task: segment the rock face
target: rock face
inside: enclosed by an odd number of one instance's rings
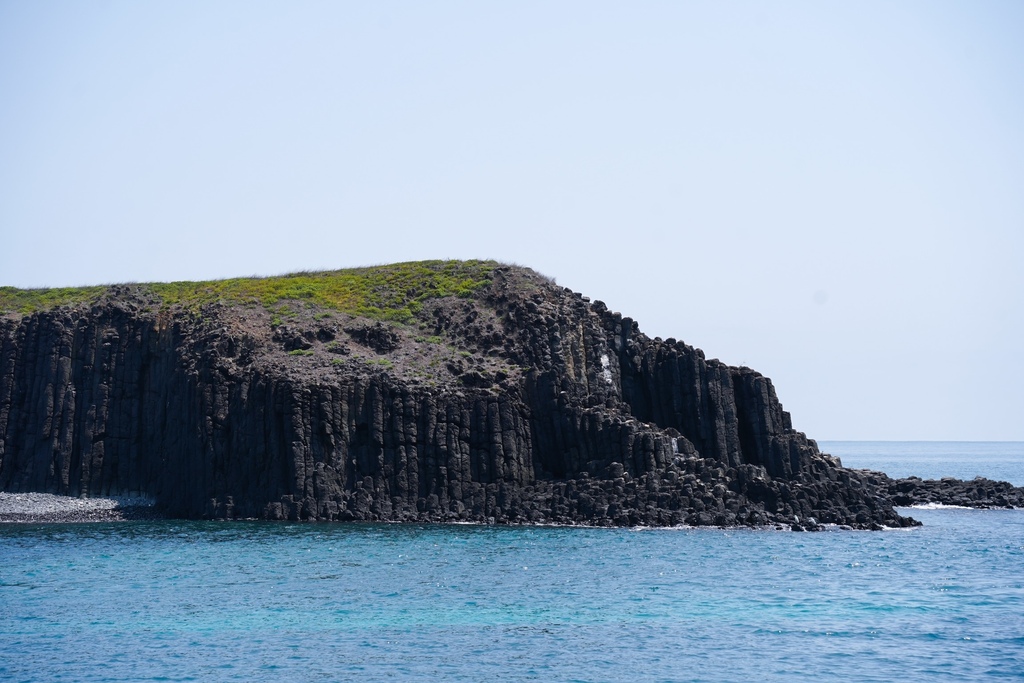
[[[937,504],[984,509],[997,508],[1024,508],[1024,488],[1014,486],[1007,482],[978,477],[972,480],[960,480],[948,477],[937,480],[923,480],[917,477],[892,480],[880,474],[879,484],[883,486],[896,505],[903,506]],[[879,477],[878,473],[872,473],[868,476]]]
[[[893,511],[893,493],[870,474],[846,469],[793,427],[769,379],[750,369],[726,366],[681,342],[643,336],[635,322],[525,269],[494,264],[486,285],[462,297],[428,297],[405,323],[389,323],[291,300],[270,307],[245,301],[171,307],[144,285],[111,287],[95,302],[0,317],[0,490],[84,496],[149,496],[166,515],[197,518],[585,523],[601,525],[782,525],[812,529],[828,522],[862,528],[915,524]]]

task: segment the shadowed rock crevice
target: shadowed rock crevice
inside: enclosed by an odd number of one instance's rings
[[[491,263],[481,286],[464,286],[457,296],[424,296],[443,287],[429,281],[414,283],[418,298],[411,304],[393,291],[379,295],[404,307],[388,322],[315,302],[316,290],[269,304],[227,297],[189,306],[179,282],[171,305],[154,285],[112,287],[92,305],[78,304],[0,317],[0,490],[84,496],[149,496],[165,514],[187,517],[341,520],[528,522],[611,525],[780,525],[812,529],[828,522],[862,528],[912,524],[893,510],[893,498],[909,494],[872,474],[844,469],[792,426],[769,380],[748,368],[731,368],[676,340],[650,339],[630,320],[527,269]],[[440,265],[417,270],[427,281]]]

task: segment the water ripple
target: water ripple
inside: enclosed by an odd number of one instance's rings
[[[817,681],[823,678],[865,681],[975,681],[1024,676],[1024,556],[1019,541],[1024,511],[914,511],[927,526],[904,534],[828,532],[813,535],[716,529],[652,530],[152,522],[110,524],[7,526],[0,529],[0,680],[325,680],[606,681]]]

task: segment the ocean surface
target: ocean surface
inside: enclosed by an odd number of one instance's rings
[[[840,457],[844,466],[880,470],[894,477],[918,476],[924,479],[936,479],[947,477],[968,480],[981,476],[1000,481],[1007,481],[1017,486],[1024,486],[1024,442],[907,442],[846,441],[819,441],[819,450]]]
[[[918,529],[877,532],[828,531],[819,533],[705,529],[638,529],[201,522],[137,522],[66,525],[0,525],[0,681],[710,681],[980,681],[1024,679],[1024,510],[915,509],[907,511],[926,525]],[[1024,444],[990,444],[825,442],[820,445],[848,465],[930,477],[982,475],[1024,482]]]

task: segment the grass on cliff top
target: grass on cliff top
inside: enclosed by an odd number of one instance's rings
[[[197,282],[154,283],[140,286],[149,290],[167,306],[179,305],[191,309],[208,303],[243,304],[258,303],[268,307],[285,300],[303,300],[315,305],[351,314],[398,322],[408,322],[418,313],[424,301],[435,297],[468,296],[490,282],[491,273],[498,264],[492,261],[446,261],[436,260],[394,264],[334,271],[305,272],[281,276],[242,278]],[[100,287],[22,290],[6,287],[0,289],[0,312],[29,313],[62,305],[71,305],[93,301],[108,288]]]
[[[105,285],[71,288],[21,289],[10,287],[0,287],[0,314],[15,312],[26,314],[41,310],[46,310],[63,305],[75,305],[94,302],[108,289]]]

